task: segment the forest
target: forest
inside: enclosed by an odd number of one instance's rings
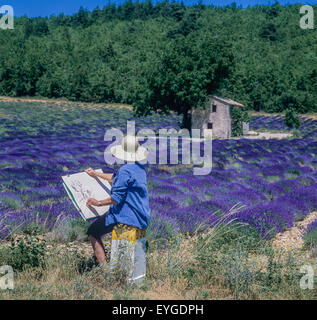
[[[132,104],[138,114],[148,114],[153,111],[166,112],[173,110],[183,115],[199,105],[207,94],[218,94],[241,102],[250,110],[270,112],[280,112],[294,107],[298,113],[317,112],[317,30],[300,29],[300,4],[283,6],[278,3],[270,6],[256,6],[243,9],[234,3],[226,7],[207,6],[200,2],[191,6],[186,6],[182,3],[163,1],[154,4],[150,1],[141,2],[129,0],[119,6],[109,2],[102,8],[97,7],[92,12],[82,8],[72,16],[61,14],[57,16],[30,18],[25,16],[14,19],[14,30],[0,30],[0,96],[39,96],[53,98],[65,98],[75,101],[113,102]]]

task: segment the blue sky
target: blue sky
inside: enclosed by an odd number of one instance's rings
[[[44,0],[4,0],[6,2],[0,1],[0,5],[8,4],[13,7],[15,16],[19,16],[26,15],[30,17],[41,16],[49,16],[53,14],[57,15],[61,13],[68,15],[70,15],[78,11],[81,6],[90,10],[94,9],[97,5],[101,8],[108,3],[108,0],[56,0],[52,1]],[[242,7],[252,6],[256,4],[270,5],[275,3],[275,0],[236,0],[237,5],[242,5]],[[317,4],[317,0],[310,0],[306,1],[300,0],[280,0],[279,2],[281,5],[297,3],[308,4]],[[203,3],[207,4],[212,4],[217,6],[221,6],[231,4],[234,0],[203,0]],[[189,5],[197,3],[197,0],[183,0],[185,5]],[[125,2],[124,0],[111,0],[112,3],[117,3],[117,4]],[[151,1],[155,4],[156,0]]]

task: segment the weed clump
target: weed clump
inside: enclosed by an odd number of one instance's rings
[[[16,237],[11,239],[11,244],[8,249],[7,255],[6,264],[10,265],[16,271],[22,271],[27,268],[32,268],[45,267],[46,244],[45,240],[35,236],[25,236]]]

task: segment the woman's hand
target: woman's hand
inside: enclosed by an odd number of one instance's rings
[[[86,169],[85,171],[88,175],[92,177],[96,177],[97,176],[97,172],[96,172],[91,168]]]
[[[99,201],[93,198],[89,198],[86,203],[86,204],[88,207],[91,206],[99,206]]]

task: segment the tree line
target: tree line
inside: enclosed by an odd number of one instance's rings
[[[280,112],[292,108],[301,113],[317,111],[317,32],[313,30],[302,30],[299,26],[299,5],[282,6],[277,3],[270,6],[256,6],[243,9],[235,4],[225,7],[206,6],[200,2],[192,6],[186,6],[182,3],[163,1],[154,4],[149,0],[142,2],[128,0],[119,6],[109,2],[106,6],[89,11],[82,8],[72,16],[63,15],[33,18],[23,17],[15,18],[15,28],[11,30],[0,30],[0,94],[10,96],[26,96],[63,97],[71,100],[128,103],[134,106],[137,114],[174,110],[184,115],[185,127],[191,108],[203,105],[206,94],[218,94],[241,102],[251,110],[271,112]]]

